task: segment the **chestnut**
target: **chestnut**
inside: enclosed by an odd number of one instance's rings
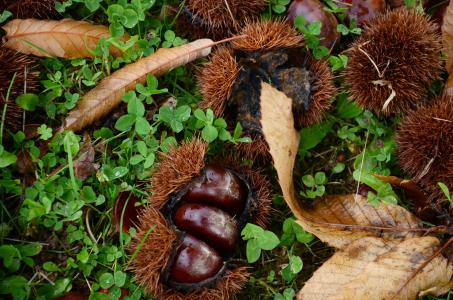
[[[350,20],[355,19],[358,23],[361,27],[362,26],[367,23],[370,19],[374,18],[379,13],[384,11],[386,7],[386,1],[382,0],[352,0],[351,5],[348,10],[347,13]]]
[[[119,233],[120,231],[121,216],[124,208],[124,213],[122,225],[122,232],[128,232],[131,227],[136,227],[135,225],[139,223],[138,220],[139,209],[134,205],[138,202],[138,198],[130,192],[121,192],[118,196],[114,206],[114,212],[113,214],[116,228]]]
[[[186,234],[181,244],[178,248],[175,260],[171,269],[170,277],[174,281],[182,283],[197,283],[212,277],[219,272],[223,264],[223,260],[217,251],[202,241],[190,235]]]
[[[131,251],[139,251],[133,261],[137,282],[144,287],[146,291],[158,299],[166,300],[173,299],[200,300],[208,299],[215,300],[226,300],[234,298],[235,294],[245,286],[249,276],[247,268],[235,258],[240,242],[239,237],[240,231],[248,221],[266,227],[270,212],[271,195],[268,181],[258,172],[245,165],[240,164],[238,158],[229,156],[215,159],[218,164],[206,163],[207,143],[196,139],[171,150],[161,157],[161,161],[155,167],[151,181],[152,190],[148,205],[139,216],[140,224],[133,240]]]
[[[183,196],[183,200],[189,203],[201,203],[218,207],[233,215],[239,214],[243,211],[246,197],[247,197],[246,190],[239,178],[229,170],[216,165],[207,166],[203,175],[199,177],[189,189],[187,193]]]
[[[201,239],[218,250],[225,253],[231,253],[234,249],[238,240],[239,232],[236,221],[229,214],[218,208],[195,203],[191,204],[183,204],[176,212],[174,220],[175,224],[179,229],[195,236]]]
[[[331,13],[324,10],[324,5],[320,1],[316,0],[296,0],[291,3],[288,9],[287,14],[287,18],[292,24],[297,16],[302,16],[309,23],[320,21],[322,25],[321,30],[321,44],[327,48],[331,48],[340,37],[340,35],[337,31],[338,22],[335,16]]]

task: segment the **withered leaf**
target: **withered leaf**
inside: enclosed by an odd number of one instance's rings
[[[79,180],[83,181],[87,178],[95,173],[99,168],[99,164],[94,163],[95,155],[95,150],[91,143],[91,140],[87,134],[85,137],[84,143],[77,156],[74,160],[74,171],[75,175]]]
[[[299,143],[299,135],[297,131],[294,127],[294,120],[292,110],[292,100],[283,93],[274,88],[268,84],[262,81],[261,88],[261,124],[264,137],[269,146],[269,151],[273,159],[284,198],[286,202],[297,218],[301,217],[300,213],[301,209],[296,197],[293,182],[293,170]]]
[[[160,48],[157,52],[134,63],[126,66],[107,77],[97,86],[86,94],[79,102],[74,110],[69,113],[59,131],[69,130],[78,131],[109,113],[113,109],[120,104],[123,96],[127,91],[134,90],[137,84],[145,82],[147,74],[152,74],[158,76],[174,68],[188,63],[196,59],[209,55],[213,41],[209,39],[202,39],[174,48]]]
[[[306,283],[297,296],[297,300],[318,299],[414,299],[427,294],[439,295],[447,292],[452,285],[453,265],[447,259],[440,255],[435,256],[430,262],[429,260],[438,248],[440,243],[438,239],[433,237],[417,237],[399,241],[395,240],[391,241],[382,238],[372,237],[367,237],[355,241],[333,255],[327,262],[322,265]],[[414,272],[422,266],[424,271],[416,273],[413,279]],[[403,286],[410,279],[410,284]],[[427,265],[423,266],[428,261]]]
[[[332,246],[340,249],[346,246],[353,241],[368,236],[382,237],[387,240],[406,238],[420,235],[424,232],[417,230],[422,228],[421,222],[409,212],[398,205],[381,203],[377,206],[371,205],[366,198],[359,195],[351,194],[349,195],[334,195],[316,199],[312,208],[306,208],[300,211],[301,218],[296,221],[306,230],[315,234],[318,238]]]
[[[437,251],[440,241],[433,237],[420,237],[423,230],[418,219],[403,208],[393,204],[384,204],[374,207],[363,197],[354,195],[334,196],[316,200],[312,208],[303,208],[296,199],[292,175],[298,143],[298,136],[293,126],[293,118],[290,98],[263,82],[261,97],[261,122],[263,134],[269,146],[285,200],[302,227],[326,242],[340,250],[319,269],[298,294],[298,299],[412,299],[425,293],[442,294],[452,285],[451,279],[453,272],[452,264]]]
[[[111,37],[107,26],[100,25],[96,25],[83,21],[78,21],[70,19],[64,19],[60,21],[48,20],[24,19],[15,19],[5,24],[2,28],[6,31],[5,42],[5,47],[12,49],[25,54],[31,54],[42,57],[52,57],[73,58],[92,57],[97,44],[101,38],[106,38]],[[122,52],[118,49],[112,46],[109,52],[114,56],[121,56]]]
[[[447,54],[446,69],[449,73],[449,77],[445,87],[445,92],[448,94],[453,94],[453,75],[452,77],[453,69],[452,71],[453,65],[453,3],[451,0],[446,10],[445,15],[443,19],[443,23],[441,28],[442,32],[442,37],[444,50]]]

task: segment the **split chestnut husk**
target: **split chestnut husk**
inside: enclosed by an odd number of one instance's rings
[[[139,218],[140,224],[133,242],[133,252],[139,246],[142,240],[146,238],[133,262],[137,280],[147,292],[162,300],[173,299],[230,299],[244,286],[248,279],[247,267],[237,260],[240,249],[240,231],[248,221],[265,226],[268,220],[271,198],[269,185],[266,179],[258,172],[237,164],[238,159],[218,158],[214,161],[206,161],[207,144],[198,140],[183,144],[164,155],[154,171],[152,179],[152,195],[147,208],[143,210]]]
[[[240,121],[246,135],[250,136],[254,141],[249,144],[243,144],[239,147],[248,157],[253,159],[259,156],[266,157],[268,147],[262,136],[260,121],[261,116],[260,107],[261,82],[271,82],[273,86],[283,92],[293,100],[293,109],[296,127],[300,128],[316,123],[322,119],[325,113],[330,107],[330,100],[336,94],[336,89],[333,83],[333,76],[328,65],[325,61],[315,61],[305,49],[303,37],[291,26],[287,22],[273,21],[264,21],[249,24],[239,33],[247,37],[231,41],[231,47],[221,47],[214,52],[209,63],[202,67],[198,75],[199,84],[203,100],[200,105],[203,109],[211,108],[216,116],[224,116],[232,128]]]

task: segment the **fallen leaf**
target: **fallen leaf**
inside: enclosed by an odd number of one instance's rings
[[[439,248],[439,239],[432,237],[421,237],[411,238],[401,241],[388,241],[382,238],[372,237],[367,237],[355,241],[333,255],[327,262],[323,264],[305,284],[297,296],[297,300],[321,299],[415,299],[419,296],[428,294],[435,295],[440,295],[447,292],[452,285],[453,265],[447,259],[440,255],[433,256]],[[414,271],[423,266],[423,271],[416,273],[413,279]],[[400,289],[410,279],[410,284]]]
[[[293,170],[299,142],[299,135],[294,127],[292,108],[292,99],[263,81],[261,95],[261,124],[264,137],[269,146],[269,150],[274,162],[274,166],[277,172],[284,199],[292,211],[298,222],[305,230],[314,234],[323,241],[335,247],[340,248],[348,243],[362,237],[382,234],[381,230],[400,227],[408,229],[419,228],[418,220],[399,206],[382,204],[377,209],[368,203],[365,197],[351,195],[328,197],[316,200],[313,207],[309,209],[304,209],[296,198],[293,182]],[[388,231],[386,235],[394,235],[409,234],[408,230],[401,232],[394,232]]]
[[[273,159],[275,168],[277,172],[279,181],[285,201],[297,218],[301,218],[300,211],[302,210],[298,201],[296,200],[293,182],[293,170],[299,143],[299,135],[297,131],[294,127],[294,120],[292,110],[292,99],[288,97],[282,92],[274,88],[269,83],[261,82],[261,120],[262,132],[269,147],[269,151]]]
[[[123,96],[127,91],[135,90],[137,83],[144,83],[147,74],[151,74],[158,76],[174,68],[188,63],[196,59],[209,55],[214,41],[207,39],[201,39],[175,48],[160,48],[157,52],[134,63],[128,65],[102,80],[100,84],[85,95],[79,102],[74,110],[70,112],[59,131],[69,130],[78,131],[109,113],[113,109],[120,104]]]
[[[293,170],[298,144],[298,135],[293,126],[294,123],[290,98],[263,82],[260,100],[262,131],[270,150],[284,198],[300,225],[307,231],[312,233],[325,242],[340,249],[337,253],[319,268],[298,295],[299,299],[415,299],[418,295],[431,294],[437,295],[447,292],[452,283],[453,266],[441,253],[438,249],[440,242],[436,237],[420,236],[427,233],[430,229],[424,229],[418,219],[403,208],[396,205],[383,203],[373,207],[365,198],[358,195],[330,196],[315,200],[310,208],[303,207],[296,199],[293,181]]]
[[[89,135],[85,135],[83,145],[80,150],[77,156],[74,160],[74,171],[75,175],[79,180],[83,181],[87,178],[95,173],[100,167],[98,163],[94,163],[95,155],[95,150],[91,142]]]
[[[444,50],[447,55],[447,58],[445,67],[449,74],[448,80],[444,89],[447,94],[452,94],[453,82],[452,70],[453,64],[453,1],[450,2],[446,10],[445,15],[443,19],[443,23],[441,27],[443,44]]]
[[[374,176],[383,181],[389,183],[393,185],[401,188],[414,205],[415,214],[424,221],[430,222],[434,224],[439,221],[439,216],[443,213],[441,208],[437,204],[432,204],[429,200],[427,195],[423,191],[417,184],[414,180],[407,180],[399,178],[395,176],[385,176],[374,174]]]
[[[30,54],[42,57],[52,57],[73,58],[92,57],[97,44],[101,38],[110,38],[109,28],[102,25],[96,25],[83,21],[78,21],[70,19],[64,19],[60,21],[48,20],[24,19],[14,19],[6,24],[2,27],[6,32],[6,36],[3,38],[5,42],[4,46],[25,54]],[[112,46],[109,52],[116,57],[122,56],[122,52],[118,49]]]
[[[305,208],[298,213],[302,216],[297,221],[305,230],[314,234],[321,240],[334,247],[341,249],[353,241],[369,236],[382,237],[387,240],[397,239],[418,236],[427,231],[422,228],[422,223],[416,217],[406,210],[398,205],[381,203],[377,206],[371,205],[366,198],[359,195],[351,194],[349,195],[336,195],[320,198],[315,200],[312,208]]]

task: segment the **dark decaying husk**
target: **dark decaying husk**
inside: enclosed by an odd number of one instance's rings
[[[180,242],[184,234],[174,226],[170,211],[175,204],[187,190],[191,183],[202,174],[207,162],[206,158],[207,144],[198,140],[193,140],[171,150],[166,154],[162,154],[161,160],[156,167],[151,180],[152,192],[148,207],[143,210],[139,218],[140,222],[137,235],[133,240],[132,252],[136,249],[149,230],[153,228],[152,232],[143,244],[133,263],[133,267],[138,282],[143,285],[146,291],[160,299],[230,299],[246,284],[249,274],[246,266],[242,266],[229,260],[225,261],[222,268],[213,280],[197,288],[197,284],[188,286],[181,285],[177,286],[168,281],[168,271],[175,253],[175,249]],[[209,162],[214,164],[222,163],[225,167],[234,172],[250,186],[248,201],[250,207],[247,213],[255,223],[264,226],[267,222],[271,200],[271,196],[267,180],[258,172],[238,164],[238,159],[217,159]]]
[[[348,53],[349,61],[344,76],[346,83],[349,87],[351,98],[364,108],[383,115],[403,113],[417,106],[423,101],[429,86],[434,80],[439,79],[441,69],[441,38],[439,34],[437,25],[421,12],[404,8],[400,8],[377,16],[369,22],[362,34],[352,45]],[[384,105],[394,91],[395,96],[384,110]]]
[[[7,93],[15,73],[16,75],[8,99],[5,123],[5,127],[14,131],[20,129],[20,125],[22,124],[23,111],[15,102],[16,97],[24,93],[25,89],[27,93],[37,92],[39,85],[39,72],[35,71],[36,65],[36,60],[33,58],[19,53],[13,50],[8,49],[4,47],[0,47],[0,107],[2,111],[7,97]]]
[[[303,37],[293,28],[285,22],[275,21],[264,21],[249,24],[239,33],[247,36],[245,38],[233,40],[230,47],[221,47],[214,52],[210,61],[199,70],[198,76],[199,84],[203,100],[199,106],[205,109],[211,108],[217,116],[226,116],[229,122],[233,127],[238,120],[247,134],[253,138],[254,143],[241,145],[240,149],[252,159],[260,155],[266,155],[267,145],[262,139],[260,123],[260,107],[259,103],[261,82],[272,82],[276,88],[282,91],[293,100],[293,111],[295,115],[295,123],[297,128],[308,126],[321,120],[325,113],[330,107],[330,101],[336,91],[330,69],[325,61],[316,61],[304,52],[304,46]]]
[[[0,3],[0,13],[4,10],[8,10],[13,14],[14,18],[20,19],[35,18],[47,18],[52,16],[56,14],[55,3],[59,0],[2,0]]]
[[[206,0],[189,0],[185,2],[185,6],[181,14],[178,18],[177,25],[177,31],[186,34],[193,39],[200,38],[204,38],[208,37],[214,39],[220,39],[228,37],[238,32],[244,25],[247,21],[256,20],[260,14],[268,5],[268,1],[264,0],[252,0],[248,1],[238,0],[224,0],[220,1]]]
[[[453,189],[453,98],[450,96],[444,96],[435,100],[432,104],[421,107],[409,114],[402,122],[396,136],[397,146],[397,154],[401,168],[415,180],[424,190],[428,196],[429,202],[433,209],[440,212],[450,205],[446,202],[446,197],[438,186],[438,182],[442,182],[448,186],[451,192]],[[438,224],[445,223],[444,218],[448,213],[444,217],[439,213],[431,222]]]

